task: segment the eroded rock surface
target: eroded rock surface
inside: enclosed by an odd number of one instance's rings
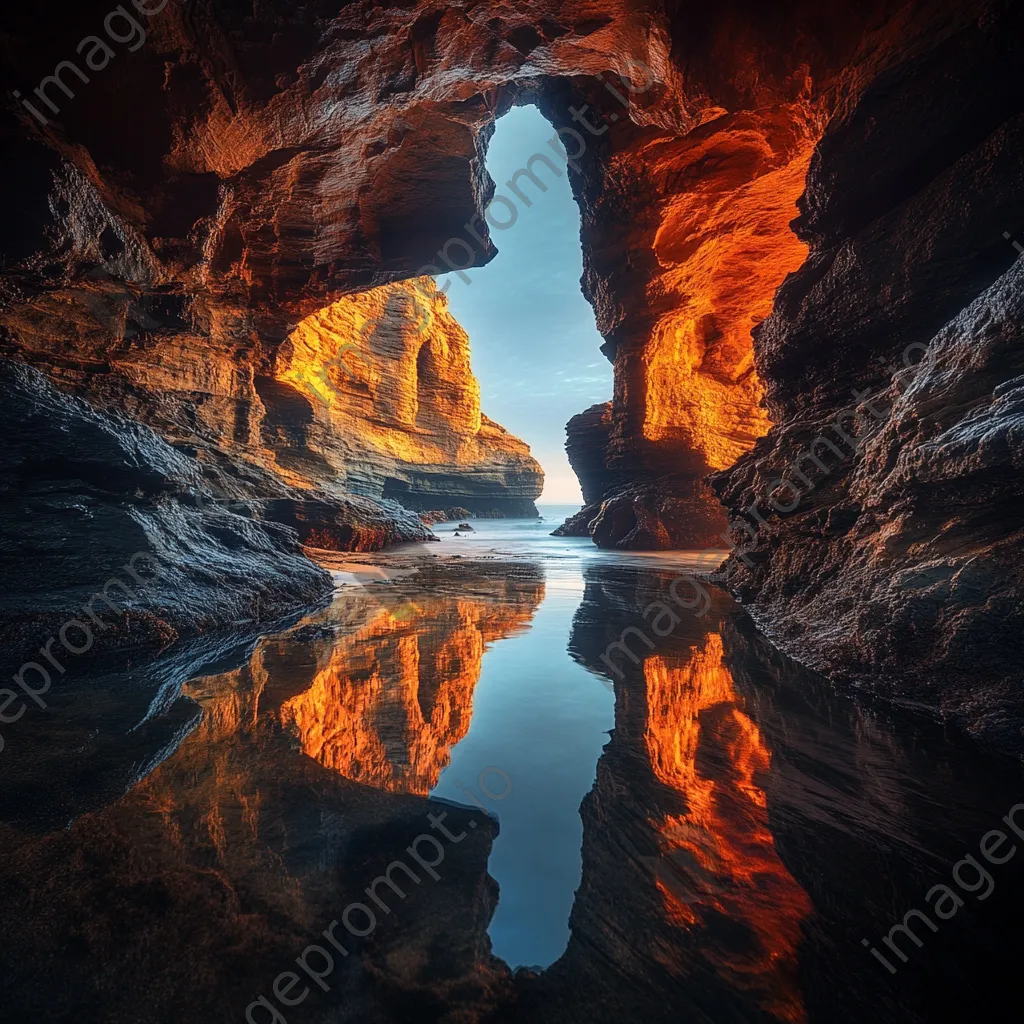
[[[479,385],[470,368],[469,337],[447,310],[447,300],[427,278],[383,287],[338,301],[303,320],[279,349],[274,364],[274,384],[264,385],[264,404],[271,408],[269,430],[277,432],[276,463],[303,481],[318,485],[325,481],[362,495],[394,498],[413,510],[432,510],[447,498],[454,506],[476,511],[498,507],[509,514],[537,515],[533,502],[543,487],[543,473],[526,446],[481,412]],[[312,421],[298,424],[288,412],[297,406],[295,392],[309,404]]]
[[[601,544],[664,547],[720,532],[721,516],[697,482],[747,449],[766,427],[748,329],[769,311],[773,290],[805,249],[788,228],[833,77],[886,2],[810,17],[805,4],[793,4],[769,24],[745,10],[701,12],[684,5],[537,8],[511,13],[503,4],[315,5],[298,9],[282,0],[251,9],[199,0],[143,16],[146,40],[94,73],[68,98],[53,85],[38,98],[29,87],[74,50],[80,25],[48,24],[41,12],[23,11],[7,35],[6,81],[36,103],[4,114],[5,183],[22,198],[3,252],[5,347],[98,402],[110,401],[169,437],[269,468],[284,480],[333,478],[363,497],[397,497],[420,509],[438,508],[438,496],[472,508],[527,512],[539,486],[537,468],[519,444],[480,414],[450,325],[440,325],[412,381],[408,314],[391,307],[381,332],[396,349],[362,353],[367,364],[322,404],[301,386],[307,366],[295,366],[296,334],[309,343],[311,326],[330,332],[368,311],[377,285],[486,261],[496,250],[481,210],[494,191],[482,162],[494,118],[515,102],[535,101],[563,132],[566,152],[583,147],[568,171],[556,145],[541,174],[568,173],[583,211],[585,283],[617,370],[607,465],[644,494],[623,496]],[[89,1],[78,11],[80,22],[101,24],[106,10]],[[384,366],[403,367],[392,390],[377,378]],[[653,494],[676,496],[678,505],[654,503]]]
[[[282,501],[280,516],[325,543],[365,548],[426,532],[386,500],[418,508],[527,509],[540,484],[529,454],[480,412],[461,337],[439,301],[430,298],[423,344],[410,281],[489,260],[501,233],[481,216],[496,187],[482,166],[494,119],[516,102],[535,102],[562,134],[536,173],[568,175],[582,212],[584,284],[616,373],[611,406],[576,423],[570,441],[588,492],[588,511],[568,527],[612,548],[718,545],[724,516],[702,483],[712,471],[733,520],[778,487],[777,476],[859,388],[887,388],[887,367],[913,342],[925,346],[1007,270],[1016,254],[1004,237],[1024,223],[1020,135],[1024,85],[1015,61],[1022,14],[1011,0],[874,0],[868,3],[698,4],[509,6],[496,3],[302,5],[195,1],[146,16],[146,40],[65,93],[51,83],[39,117],[12,102],[0,125],[5,192],[17,196],[2,251],[2,347],[91,401],[146,423],[197,463],[218,498]],[[781,642],[825,668],[836,623],[901,610],[919,564],[903,520],[861,522],[871,502],[910,499],[889,482],[890,468],[863,448],[789,513],[766,512],[730,538],[748,547],[732,583]],[[5,37],[4,84],[28,96],[107,10],[91,0],[55,26],[44,8],[20,10]],[[868,577],[835,562],[856,530],[891,556],[891,596],[868,599]],[[962,520],[965,552],[1012,531],[1011,484],[992,485],[990,520]],[[956,393],[994,396],[1016,371],[1010,346],[983,385],[958,362]],[[948,597],[956,627],[987,622],[975,587]],[[838,606],[808,619],[799,642],[785,634],[826,585]],[[1000,667],[988,666],[982,687],[1000,709],[1008,686]],[[915,649],[910,623],[892,633],[892,648]],[[1006,411],[995,414],[1009,453],[1016,438]],[[1018,313],[993,295],[1009,337]],[[956,701],[968,720],[981,724],[989,713]],[[951,493],[970,487],[968,470],[948,484]],[[948,519],[934,512],[927,527],[943,534]]]
[[[866,53],[847,80],[847,97],[816,152],[797,229],[813,245],[807,264],[781,287],[774,311],[756,334],[757,363],[776,427],[714,485],[733,515],[754,528],[734,531],[741,546],[727,568],[729,583],[774,642],[810,665],[895,698],[933,707],[995,746],[1024,753],[1017,654],[1022,621],[1021,495],[1024,272],[1005,233],[1024,222],[1023,97],[1010,41],[1022,31],[1020,7],[992,3],[981,17],[933,21],[925,14],[904,23],[905,36]],[[884,186],[870,177],[879,160],[892,164]],[[956,52],[955,87],[950,87],[947,55]]]
[[[5,659],[13,672],[21,660],[40,661],[39,646],[59,634],[58,655],[68,659],[61,647],[92,656],[117,646],[164,648],[176,640],[232,625],[272,620],[326,597],[331,592],[331,577],[303,555],[295,532],[264,515],[260,502],[248,506],[243,516],[216,501],[194,459],[180,453],[147,428],[124,418],[100,414],[78,399],[60,393],[36,370],[0,359],[4,400],[0,405],[0,426],[6,439],[0,463],[0,606],[5,628]]]

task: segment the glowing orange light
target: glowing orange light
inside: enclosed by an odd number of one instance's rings
[[[689,809],[684,815],[667,815],[655,824],[663,840],[657,882],[669,921],[681,928],[705,926],[718,913],[745,925],[752,940],[744,951],[713,945],[702,946],[702,952],[735,987],[755,991],[763,1007],[785,1021],[801,1022],[807,1019],[796,976],[797,951],[801,936],[801,921],[811,912],[810,900],[779,858],[768,823],[766,796],[756,777],[770,768],[770,755],[754,722],[743,712],[729,671],[722,663],[722,639],[713,633],[688,662],[677,658],[649,657],[644,663],[648,705],[646,744],[657,779],[681,793]],[[697,757],[714,751],[714,769],[700,769]]]
[[[337,644],[306,690],[282,705],[281,720],[298,734],[304,753],[348,778],[383,790],[426,794],[436,785],[454,746],[466,735],[471,721],[473,693],[480,676],[482,655],[487,644],[526,625],[543,595],[543,584],[528,585],[512,604],[466,600],[421,600],[378,611],[366,626]]]

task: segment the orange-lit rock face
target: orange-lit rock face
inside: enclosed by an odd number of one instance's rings
[[[704,646],[690,661],[654,656],[644,661],[648,708],[646,744],[657,779],[681,794],[689,809],[683,815],[667,815],[656,824],[662,839],[662,856],[658,864],[658,883],[669,918],[681,928],[708,927],[719,913],[747,927],[750,951],[738,954],[733,943],[726,952],[707,945],[705,954],[732,985],[755,992],[763,1008],[784,1020],[798,1022],[807,1019],[797,981],[796,954],[801,935],[801,921],[811,912],[810,900],[779,858],[769,826],[765,794],[757,778],[769,768],[770,756],[753,721],[743,712],[729,672],[723,665],[721,635],[710,633]]]
[[[448,311],[447,300],[428,277],[401,284],[388,285],[342,299],[303,320],[282,346],[276,361],[275,378],[302,393],[309,400],[318,421],[324,424],[322,453],[341,479],[386,478],[412,479],[413,491],[451,493],[460,484],[444,480],[469,470],[478,485],[490,480],[492,493],[531,500],[539,495],[543,480],[541,468],[531,456],[527,445],[481,414],[479,385],[470,368],[469,337]]]
[[[817,134],[810,103],[783,104],[766,112],[723,115],[680,138],[659,133],[643,133],[612,161],[605,187],[613,198],[636,187],[642,174],[647,195],[630,230],[631,247],[650,246],[650,256],[635,277],[633,300],[613,314],[618,322],[610,324],[617,342],[613,437],[622,451],[661,453],[646,456],[663,472],[672,462],[663,453],[677,450],[679,464],[700,473],[730,465],[767,431],[770,422],[760,404],[763,391],[754,369],[751,330],[770,313],[775,292],[787,274],[801,265],[808,250],[788,226],[795,216]]]
[[[543,485],[543,472],[525,444],[481,413],[479,386],[470,367],[470,342],[430,278],[382,287],[341,300],[301,321],[273,357],[240,347],[231,325],[215,320],[212,338],[188,330],[141,332],[128,315],[156,328],[155,321],[111,288],[73,291],[84,304],[66,331],[62,326],[74,304],[66,291],[43,295],[31,304],[0,315],[0,323],[17,337],[23,353],[97,404],[130,411],[171,440],[198,449],[207,465],[229,457],[245,467],[230,476],[258,498],[286,496],[289,488],[405,500],[411,508],[465,505],[475,511],[497,508],[509,514],[531,515]]]
[[[769,428],[769,420],[759,405],[763,392],[754,368],[751,329],[769,314],[776,290],[787,274],[801,266],[808,249],[790,230],[815,141],[798,109],[794,122],[768,126],[741,117],[728,127],[707,136],[699,130],[685,140],[651,146],[644,153],[645,161],[688,185],[665,202],[653,246],[660,271],[647,288],[652,307],[668,310],[659,314],[644,350],[645,393],[643,436],[653,442],[677,438],[701,453],[710,469],[727,468]]]
[[[570,454],[580,475],[587,478],[594,508],[585,514],[595,541],[605,546],[656,547],[720,545],[725,524],[719,505],[701,485],[708,472],[733,465],[771,426],[761,403],[763,389],[755,369],[752,330],[770,313],[777,288],[804,261],[808,248],[790,230],[820,127],[815,103],[806,97],[732,114],[721,110],[682,136],[656,127],[616,126],[608,132],[614,152],[602,169],[600,183],[587,182],[583,239],[590,249],[586,282],[602,329],[614,354],[615,389],[606,427],[577,420],[570,427]],[[594,472],[592,451],[604,454],[605,473]]]
[[[40,172],[25,176],[27,221],[5,267],[3,322],[15,348],[88,391],[194,446],[252,460],[292,484],[335,482],[375,498],[383,484],[469,506],[450,486],[455,466],[461,488],[528,502],[541,481],[522,449],[478,413],[476,392],[449,327],[439,323],[428,348],[417,348],[391,308],[373,352],[344,351],[348,382],[336,380],[317,398],[319,343],[372,314],[376,286],[437,271],[447,242],[458,238],[455,260],[483,262],[495,252],[479,214],[491,194],[483,159],[494,120],[515,101],[535,100],[559,128],[574,123],[570,109],[590,105],[585,154],[570,175],[582,212],[586,289],[615,359],[616,385],[609,463],[617,490],[636,484],[649,492],[626,499],[605,542],[643,547],[706,542],[719,532],[720,509],[697,492],[707,470],[730,465],[767,427],[751,365],[748,328],[766,313],[774,288],[800,256],[787,225],[813,134],[806,125],[827,118],[836,75],[894,0],[867,0],[849,10],[801,1],[764,17],[755,5],[498,3],[295,5],[273,0],[253,14],[209,0],[191,0],[188,9],[170,3],[151,24],[147,43],[118,76],[99,76],[45,130],[24,110],[0,126],[9,153]],[[75,51],[78,27],[48,24],[40,11],[9,41],[11,81],[36,81],[41,71],[30,41],[46,38],[56,58]],[[117,317],[94,332],[81,315],[107,286],[117,297]],[[635,100],[629,110],[604,87],[613,72]],[[661,527],[703,517],[704,531]],[[54,346],[66,322],[76,339]],[[672,511],[650,497],[678,497]],[[153,315],[128,322],[142,303]]]
[[[767,427],[752,369],[749,329],[766,313],[776,284],[802,256],[787,226],[809,153],[811,118],[825,119],[836,75],[892,0],[868,0],[848,11],[801,1],[764,16],[742,5],[489,3],[298,5],[271,0],[255,16],[210,0],[191,0],[187,9],[168,3],[122,76],[98,77],[45,132],[28,113],[3,138],[34,173],[25,206],[34,213],[9,262],[11,308],[1,316],[17,350],[31,353],[48,369],[192,446],[252,462],[294,485],[337,483],[362,496],[443,495],[418,507],[464,504],[472,492],[527,503],[541,487],[538,469],[518,443],[481,416],[462,341],[432,299],[428,345],[413,340],[395,292],[379,293],[374,286],[437,271],[444,245],[458,238],[455,260],[485,261],[495,249],[478,214],[491,193],[482,158],[493,123],[516,100],[536,100],[559,128],[572,124],[571,108],[590,104],[585,153],[570,176],[582,209],[587,291],[615,359],[615,397],[607,459],[618,491],[635,483],[649,492],[625,500],[602,544],[653,547],[708,543],[719,534],[721,511],[698,492],[701,476],[732,463]],[[41,12],[25,42],[48,38],[55,56],[75,51],[78,28],[47,25]],[[19,82],[39,80],[39,62],[20,36],[10,40],[11,72]],[[117,295],[117,316],[94,332],[80,315],[104,289]],[[382,301],[386,315],[365,345],[341,349]],[[606,89],[610,72],[634,95],[629,109]],[[344,368],[321,375],[322,348]],[[69,322],[79,338],[54,346]],[[480,237],[465,229],[476,214]],[[703,518],[701,530],[676,527]]]
[[[425,795],[436,785],[442,769],[448,764],[451,748],[467,734],[472,714],[473,693],[480,676],[482,655],[489,643],[525,627],[543,596],[543,583],[500,587],[504,601],[455,599],[417,600],[380,609],[364,627],[332,648],[305,691],[286,702],[281,709],[281,722],[298,733],[304,753],[348,778],[379,789]]]

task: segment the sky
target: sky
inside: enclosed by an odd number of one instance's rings
[[[582,259],[579,210],[573,198],[562,161],[554,160],[562,175],[557,178],[539,161],[533,167],[549,187],[544,194],[524,176],[518,187],[533,203],[529,207],[504,185],[536,152],[554,156],[548,144],[555,131],[534,106],[516,107],[499,120],[487,154],[487,168],[500,193],[514,201],[519,215],[506,230],[489,229],[499,254],[485,267],[466,271],[470,284],[454,274],[438,279],[440,284],[449,279],[449,309],[469,334],[473,369],[481,384],[483,412],[530,445],[546,476],[541,502],[582,504],[579,485],[564,452],[565,424],[576,413],[612,397],[612,366],[598,349],[604,341],[596,329],[593,310],[581,293]],[[505,222],[512,214],[498,203],[494,218]],[[460,250],[453,247],[453,260],[462,258]]]

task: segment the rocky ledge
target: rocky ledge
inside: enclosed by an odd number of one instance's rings
[[[6,441],[0,461],[0,611],[7,657],[13,670],[21,659],[45,663],[46,638],[60,638],[56,654],[96,655],[117,647],[162,649],[177,640],[232,626],[240,635],[247,624],[272,621],[328,597],[333,587],[329,574],[305,558],[295,531],[280,523],[262,503],[228,504],[206,481],[195,460],[175,450],[150,429],[121,417],[99,414],[79,399],[60,393],[38,371],[0,359],[0,382],[6,399],[0,405],[0,426]]]

